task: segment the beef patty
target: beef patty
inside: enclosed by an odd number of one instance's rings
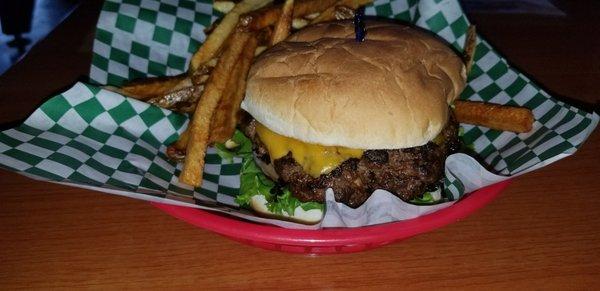
[[[446,157],[450,154],[457,151],[460,145],[458,137],[458,125],[452,116],[449,122],[436,139],[422,146],[410,148],[391,150],[365,150],[361,158],[352,158],[345,161],[330,173],[321,175],[315,178],[304,172],[303,167],[294,160],[291,153],[272,162],[275,170],[279,176],[279,182],[289,187],[293,195],[303,202],[313,201],[324,202],[326,188],[332,188],[335,194],[335,200],[354,208],[363,204],[375,189],[384,189],[406,201],[410,200],[439,185],[444,173],[444,165]],[[255,121],[251,121],[244,128],[245,133],[253,141],[255,156],[267,164],[272,163],[268,152],[255,131]]]

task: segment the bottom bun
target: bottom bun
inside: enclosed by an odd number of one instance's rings
[[[250,205],[253,210],[265,216],[297,222],[305,224],[313,224],[317,223],[321,221],[324,215],[322,210],[318,209],[311,209],[307,211],[303,209],[299,206],[294,210],[294,214],[292,216],[288,215],[285,211],[281,214],[277,214],[270,211],[267,206],[268,202],[263,195],[255,195],[251,197]]]

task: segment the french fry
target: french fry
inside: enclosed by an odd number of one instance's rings
[[[258,42],[257,38],[251,37],[246,44],[243,52],[238,61],[231,78],[228,82],[227,87],[231,89],[226,92],[221,99],[216,110],[211,123],[211,131],[210,142],[226,142],[234,133],[238,120],[238,113],[242,101],[245,95],[247,75],[251,65]]]
[[[228,82],[227,86],[229,90],[225,92],[218,105],[211,121],[209,142],[223,142],[230,138],[233,133],[233,130],[229,136],[228,130],[231,117],[230,112],[234,110],[233,105],[234,99],[237,94],[237,88],[240,81],[240,77],[243,73],[238,61],[238,65],[234,70],[231,77]]]
[[[193,72],[216,55],[235,28],[241,15],[260,8],[272,2],[272,0],[243,0],[235,5],[223,18],[220,23],[207,38],[203,45],[200,48],[192,57],[190,65],[190,70]]]
[[[119,93],[144,101],[167,93],[173,89],[178,84],[184,82],[187,77],[186,73],[181,75],[164,77],[154,77],[142,79],[138,79],[128,82],[119,89]]]
[[[260,46],[264,46],[268,48],[269,45],[271,41],[274,31],[273,27],[266,27],[260,30],[259,29],[258,40],[258,45]]]
[[[189,132],[187,128],[180,136],[178,140],[173,144],[171,145],[173,146],[177,149],[181,151],[185,151],[186,150],[189,139]]]
[[[147,102],[163,108],[167,108],[168,109],[173,107],[176,103],[188,100],[192,97],[195,87],[188,87],[183,89],[168,93],[162,96],[156,97],[149,100]]]
[[[228,41],[228,45],[219,59],[217,65],[213,70],[197,106],[192,119],[188,127],[189,135],[186,152],[186,156],[182,171],[179,177],[180,182],[197,187],[201,185],[203,173],[205,155],[209,140],[210,123],[214,112],[222,96],[233,69],[251,35],[251,33],[236,30],[231,36]]]
[[[293,17],[294,0],[286,0],[282,8],[282,11],[280,17],[276,23],[273,35],[272,34],[271,45],[273,45],[282,41],[289,36],[291,30],[291,26]]]
[[[189,107],[192,106],[195,108],[195,104],[201,95],[204,89],[204,85],[196,85],[194,86],[187,87],[180,90],[174,91],[163,96],[156,97],[147,101],[148,103],[153,104],[160,107],[172,110],[177,112],[184,113],[190,113]]]
[[[328,21],[336,19],[335,18],[335,12],[337,4],[336,2],[336,5],[333,5],[329,7],[326,9],[315,18],[310,21],[310,25],[311,24]]]
[[[465,37],[464,49],[463,60],[465,64],[467,74],[470,72],[474,59],[476,47],[476,29],[474,25],[470,25],[468,28],[466,38]]]
[[[354,17],[354,10],[371,1],[345,0],[340,0],[334,5],[330,7],[325,10],[310,22],[311,24],[329,21],[336,20],[350,19]]]
[[[292,22],[292,27],[295,29],[300,29],[304,27],[309,24],[309,21],[303,18],[294,18]]]
[[[168,146],[166,152],[167,157],[172,161],[178,162],[183,162],[185,158],[185,150],[178,150],[176,147],[172,146]]]
[[[354,16],[354,11],[359,8],[359,7],[373,2],[372,0],[339,0],[336,4],[330,7],[324,11],[312,20],[311,24],[322,22],[337,20],[352,19]]]
[[[258,46],[255,50],[255,56],[258,56],[259,55],[267,49],[267,47],[265,46]]]
[[[240,18],[240,25],[245,26],[249,29],[254,30],[259,30],[268,26],[275,24],[280,17],[282,10],[282,5],[273,5],[268,7],[248,13]],[[310,14],[322,11],[335,4],[337,0],[297,0],[294,6],[293,13],[294,17],[301,17]]]
[[[191,77],[193,83],[198,85],[194,85],[195,89],[190,99],[184,100],[180,100],[189,103],[187,106],[178,106],[177,111],[183,113],[193,113],[196,107],[196,101],[198,100],[204,89],[204,85],[208,79],[210,75],[206,74],[198,74]],[[183,151],[181,155],[185,156],[185,152],[187,145],[189,137],[189,133],[187,129],[180,135],[178,140],[173,144],[169,147],[175,147],[179,151]],[[210,61],[214,60],[215,64],[210,65],[213,67],[216,65],[216,58]],[[180,158],[176,158],[169,156],[172,160],[177,160]]]
[[[195,74],[197,75],[193,75],[191,79],[192,79],[193,84],[203,84],[207,81],[210,76],[210,74]]]
[[[166,153],[170,160],[178,162],[182,162],[184,161],[186,149],[189,138],[189,131],[186,129],[187,130],[183,131],[179,138],[176,142],[172,144],[167,147]]]
[[[341,3],[338,5],[344,6],[351,7],[349,8],[355,9],[360,8],[358,7],[363,6],[369,4],[373,2],[373,0],[340,0]]]
[[[211,72],[216,65],[216,64],[218,60],[217,58],[212,58],[191,74],[191,83],[195,85],[202,84],[204,84],[207,80],[210,75]]]
[[[115,86],[109,85],[105,85],[101,87],[103,89],[117,93],[122,94],[120,95],[125,95],[125,94],[121,89],[121,88]]]
[[[478,125],[498,130],[522,133],[530,131],[534,120],[531,110],[523,107],[516,107],[487,103],[470,101],[456,100],[454,103],[454,113],[458,122]]]
[[[220,23],[220,19],[217,19],[216,21],[212,23],[208,26],[203,29],[205,36],[209,36]]]
[[[240,25],[244,26],[252,30],[259,30],[265,27],[275,24],[281,15],[281,5],[273,5],[248,13],[240,18]],[[339,0],[296,0],[293,11],[294,17],[302,17],[321,12],[337,4]],[[373,2],[373,0],[345,0],[341,5],[347,6],[352,8],[356,8],[363,5]]]
[[[213,9],[214,9],[222,13],[226,14],[228,13],[234,8],[235,4],[233,1],[214,1],[213,5]]]
[[[311,20],[317,17],[322,13],[320,12],[314,12],[316,13],[307,14],[309,15],[305,15],[302,17],[308,20]]]
[[[246,73],[239,77],[242,80],[236,85],[238,86],[234,96],[239,100],[235,102],[236,106],[226,106],[230,109],[225,109],[226,105],[220,102],[215,112],[214,117],[222,115],[226,117],[229,116],[229,119],[224,119],[217,121],[213,120],[211,123],[211,132],[213,131],[212,127],[219,128],[224,127],[231,128],[226,131],[223,129],[217,131],[234,133],[233,132],[237,123],[237,111],[239,111],[239,104],[240,104],[245,92],[245,79],[253,58],[246,56],[253,47],[255,55],[259,54],[266,49],[266,46],[257,46],[258,43],[264,39],[269,37],[269,33],[262,31],[257,38],[250,38],[242,56],[246,59],[241,58],[237,61],[238,65],[235,70],[238,71],[238,68],[247,66],[249,68],[242,70]],[[180,136],[176,142],[169,146],[167,153],[172,160],[179,161],[185,154],[189,137],[189,131],[186,129]],[[193,112],[195,106],[190,104],[189,108],[180,108],[179,112]],[[222,138],[219,137],[227,134],[221,133],[215,135],[215,140],[211,137],[210,141],[213,142],[217,140],[222,142]],[[195,84],[199,76],[193,76],[192,79],[195,79]],[[231,122],[230,125],[223,125],[225,122]],[[236,87],[228,84],[227,87]],[[222,99],[229,98],[224,95]],[[204,80],[204,75],[200,77]],[[225,110],[229,110],[228,114]],[[169,155],[170,152],[173,156]]]

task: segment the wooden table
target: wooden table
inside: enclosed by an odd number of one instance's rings
[[[267,251],[239,244],[205,230],[196,228],[164,214],[145,202],[69,187],[35,181],[7,171],[0,171],[0,284],[3,288],[28,287],[42,288],[65,287],[108,289],[155,287],[188,288],[225,287],[234,288],[292,288],[385,287],[392,286],[417,288],[444,287],[481,289],[496,288],[590,289],[600,283],[600,132],[596,130],[581,150],[571,157],[516,179],[497,200],[468,218],[438,230],[368,252],[333,256],[310,257]],[[554,93],[585,104],[590,108],[599,101],[600,83],[600,25],[589,17],[594,9],[579,9],[575,7],[567,18],[557,18],[496,15],[472,15],[483,35],[516,65]],[[22,61],[0,78],[0,124],[12,123],[27,116],[45,98],[70,86],[88,71],[93,31],[100,4],[96,1],[86,1],[53,34],[41,43]]]

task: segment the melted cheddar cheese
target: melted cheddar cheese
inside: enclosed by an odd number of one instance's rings
[[[363,155],[363,150],[346,148],[337,146],[325,146],[314,144],[305,143],[298,140],[280,135],[270,130],[258,122],[256,126],[256,131],[269,153],[271,160],[275,160],[284,157],[290,152],[295,161],[299,163],[303,168],[305,172],[314,177],[318,177],[319,175],[328,173],[345,161],[351,158],[359,158]]]

